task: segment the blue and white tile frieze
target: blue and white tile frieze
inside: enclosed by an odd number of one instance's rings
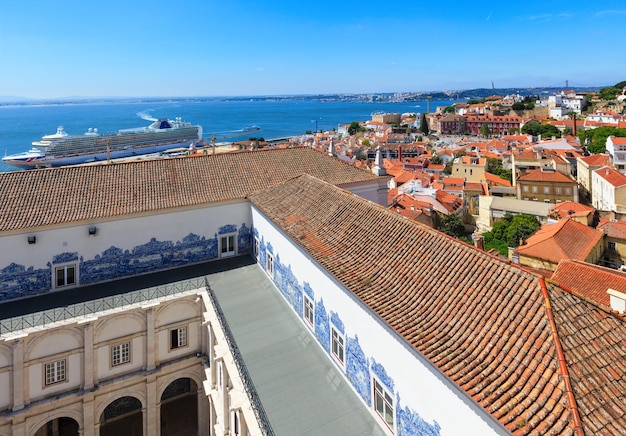
[[[387,373],[383,365],[379,364],[376,360],[372,358],[371,369],[372,372],[380,382],[384,385],[386,389],[393,393],[394,389],[394,384],[393,380]]]
[[[347,337],[346,342],[346,372],[348,379],[357,392],[361,397],[365,404],[371,404],[371,379],[369,369],[369,360],[365,355],[358,341],[358,336]]]
[[[398,394],[396,399],[397,403],[397,426],[398,434],[402,436],[410,436],[414,435],[427,436],[440,436],[441,426],[435,421],[431,424],[427,422],[416,412],[406,407],[402,407],[400,396]]]
[[[330,326],[329,317],[325,309],[324,303],[322,299],[321,299],[315,303],[315,335],[318,341],[325,351],[330,354]]]
[[[314,316],[314,334],[317,340],[324,350],[330,355],[330,328],[331,322],[345,336],[346,328],[339,314],[333,311],[327,312],[323,299],[315,300],[315,293],[309,283],[304,281],[301,286],[290,265],[284,265],[281,261],[279,254],[274,252],[271,244],[260,237],[256,228],[251,231],[252,236],[260,239],[259,250],[259,262],[264,269],[266,256],[269,251],[274,257],[274,274],[273,281],[277,288],[299,316],[303,318],[303,299],[305,294],[315,303]],[[367,357],[359,343],[358,335],[346,337],[346,377],[359,396],[369,407],[373,407],[372,401],[372,374],[393,394],[395,390],[395,384],[383,365],[379,363],[372,357]],[[396,394],[396,400],[397,434],[404,436],[414,435],[435,436],[440,436],[440,425],[435,421],[431,424],[427,422],[414,410],[401,405],[399,394]]]
[[[218,259],[218,244],[217,235],[212,238],[190,233],[178,241],[160,241],[154,238],[144,244],[128,249],[111,246],[90,259],[85,259],[76,252],[64,252],[53,256],[52,261],[47,263],[46,268],[35,269],[34,267],[12,263],[0,270],[0,302],[45,293],[52,289],[52,269],[54,265],[73,262],[78,264],[80,285],[90,284],[197,263]],[[250,252],[250,228],[243,223],[239,229],[234,224],[220,227],[218,231],[220,234],[238,232],[238,255]]]
[[[332,323],[339,332],[343,335],[345,335],[345,328],[343,323],[339,316],[336,312],[332,311],[331,310],[330,318]]]

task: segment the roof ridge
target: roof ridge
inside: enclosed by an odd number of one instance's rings
[[[558,281],[551,278],[544,278],[545,281],[559,287],[562,290],[582,300],[587,303],[593,305],[597,309],[623,322],[626,322],[626,311],[623,315],[609,307],[584,295],[579,292],[573,290],[567,286],[560,283]],[[566,259],[569,261],[575,261],[576,263],[585,264],[585,262],[572,259]],[[600,266],[598,265],[592,265],[593,266]]]
[[[574,434],[584,436],[584,433],[576,400],[571,383],[568,369],[553,313],[549,295],[547,289],[544,278],[540,277],[538,278],[545,303],[546,313],[553,336],[556,350],[559,370],[565,386],[567,400],[572,414],[574,426]]]

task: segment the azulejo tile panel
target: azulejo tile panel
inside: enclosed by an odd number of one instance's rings
[[[344,336],[348,330],[339,314],[331,310],[329,315],[322,298],[315,300],[315,293],[308,282],[300,282],[293,272],[291,266],[282,264],[279,254],[273,251],[271,245],[260,238],[260,246],[259,261],[264,269],[267,249],[274,257],[274,275],[273,280],[277,288],[299,316],[303,318],[303,295],[305,294],[315,302],[314,312],[314,332],[315,338],[330,357],[330,328],[331,322]],[[372,401],[372,374],[393,394],[395,389],[395,382],[387,373],[386,369],[372,357],[367,357],[359,343],[358,335],[346,337],[346,377],[357,393],[369,407],[373,407]],[[404,436],[414,435],[439,436],[441,428],[435,420],[432,424],[426,421],[414,410],[408,407],[402,407],[399,394],[395,393],[396,402],[394,406],[397,434]],[[255,228],[251,233],[258,238],[258,232]]]
[[[146,243],[129,249],[123,249],[112,245],[91,259],[85,259],[76,252],[65,252],[55,255],[45,268],[34,269],[34,267],[12,263],[0,270],[0,301],[4,301],[37,295],[49,292],[52,288],[52,268],[58,264],[76,262],[79,270],[79,283],[84,285],[177,267],[218,259],[218,234],[237,233],[238,247],[238,255],[250,253],[251,229],[245,223],[238,227],[234,224],[221,226],[213,238],[190,233],[178,241],[162,241],[152,238]]]

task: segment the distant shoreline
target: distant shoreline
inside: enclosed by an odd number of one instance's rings
[[[349,93],[286,95],[228,96],[176,97],[80,97],[33,99],[14,96],[0,96],[0,107],[66,105],[120,103],[186,102],[201,102],[218,101],[225,102],[256,101],[260,102],[267,101],[273,102],[288,101],[325,101],[332,102],[343,101],[350,102],[383,103],[424,102],[430,100],[448,100],[479,99],[494,95],[508,95],[512,94],[529,95],[549,94],[562,91],[562,87],[545,87],[541,88],[481,88],[466,90],[403,92],[362,93],[355,94]],[[602,87],[572,87],[571,90],[578,92],[598,92]]]

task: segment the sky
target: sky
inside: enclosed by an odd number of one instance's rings
[[[39,99],[70,97],[174,97],[409,92],[490,88],[521,87],[610,86],[626,79],[623,27],[626,20],[625,0],[590,1],[572,0],[489,1],[387,2],[364,0],[307,1],[281,0],[180,0],[176,1],[112,0],[95,2],[80,0],[0,0],[0,95]]]

